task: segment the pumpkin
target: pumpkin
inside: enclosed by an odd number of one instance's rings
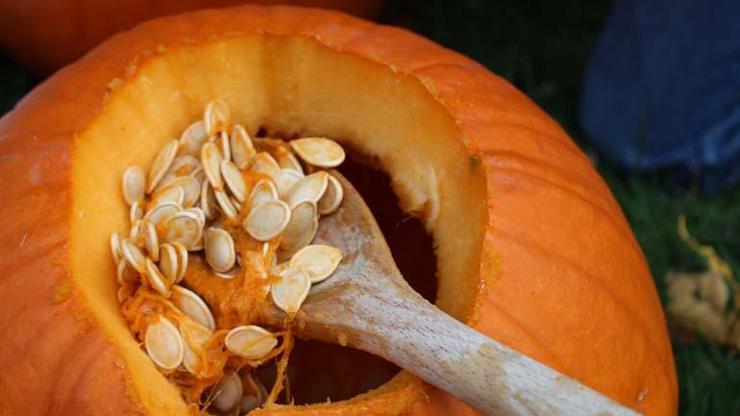
[[[645,259],[616,201],[584,155],[553,120],[516,89],[475,62],[402,29],[378,25],[337,12],[284,7],[246,6],[232,9],[201,11],[151,21],[118,35],[41,84],[0,121],[0,176],[2,180],[2,255],[0,287],[0,368],[0,406],[6,414],[184,414],[186,408],[177,391],[157,370],[130,333],[117,306],[115,272],[109,256],[108,235],[127,226],[127,213],[120,195],[120,174],[130,164],[148,165],[158,149],[200,115],[205,102],[218,97],[231,105],[233,118],[253,132],[260,128],[286,136],[325,135],[378,161],[391,178],[402,209],[421,218],[434,239],[438,261],[438,307],[496,339],[630,407],[648,414],[675,414],[677,391],[672,354],[662,311]],[[373,414],[463,415],[476,413],[449,395],[426,386],[404,370],[384,386],[345,401],[301,406],[280,406],[254,412],[259,415],[304,414],[362,415]]]
[[[336,9],[367,18],[376,17],[379,13],[384,0],[194,0],[136,0],[132,1],[104,0],[87,1],[81,0],[45,0],[41,2],[10,0],[0,0],[0,45],[11,53],[24,65],[37,74],[47,75],[64,65],[78,58],[105,39],[120,31],[129,29],[140,22],[157,17],[176,14],[192,10],[233,6],[246,3],[263,4],[291,4],[300,6]]]

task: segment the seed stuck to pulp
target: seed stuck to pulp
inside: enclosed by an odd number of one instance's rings
[[[288,325],[308,296],[311,286],[332,276],[342,260],[341,250],[325,245],[311,245],[318,228],[320,217],[338,211],[343,197],[342,185],[325,168],[335,167],[346,158],[343,149],[336,143],[326,138],[304,138],[291,141],[256,137],[253,141],[242,124],[232,124],[232,113],[224,101],[216,100],[206,104],[202,119],[191,123],[177,140],[168,140],[156,154],[148,171],[140,166],[128,166],[121,178],[123,199],[128,206],[130,230],[111,233],[109,244],[119,286],[116,296],[129,326],[153,362],[180,389],[188,404],[202,411],[243,414],[263,405],[269,396],[260,382],[252,377],[252,369],[276,358],[288,360],[291,329],[265,328],[255,325],[253,308],[270,301],[288,315]]]

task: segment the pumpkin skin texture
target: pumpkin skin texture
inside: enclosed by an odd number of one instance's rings
[[[115,0],[46,0],[40,1],[0,0],[0,45],[11,53],[36,74],[47,75],[77,58],[113,34],[130,28],[143,21],[162,16],[172,15],[194,10],[234,6],[247,3],[267,5],[272,4],[289,4],[297,6],[336,9],[367,18],[378,16],[384,0],[129,0],[125,1]]]
[[[151,21],[116,36],[41,84],[0,121],[0,168],[3,222],[0,291],[0,367],[0,408],[7,414],[186,414],[177,390],[161,376],[130,334],[115,301],[116,283],[108,246],[109,233],[124,230],[128,216],[120,195],[120,175],[128,164],[148,165],[158,148],[200,114],[205,102],[217,97],[229,102],[234,117],[253,133],[261,127],[277,134],[325,135],[374,157],[390,175],[403,209],[421,217],[435,239],[438,261],[438,305],[445,311],[494,338],[643,413],[676,414],[677,390],[673,359],[660,303],[641,251],[608,188],[564,131],[533,103],[505,81],[469,59],[401,29],[382,26],[335,12],[283,7],[244,7],[196,12]],[[254,415],[394,415],[471,415],[477,413],[450,396],[425,385],[405,371],[380,388],[347,401],[295,407],[277,406]]]

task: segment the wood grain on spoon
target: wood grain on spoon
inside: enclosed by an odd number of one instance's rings
[[[322,219],[315,243],[340,247],[345,257],[331,278],[313,287],[294,322],[296,332],[301,337],[350,346],[382,357],[415,374],[427,382],[452,394],[486,414],[543,414],[554,415],[601,414],[627,415],[636,413],[570,378],[507,347],[454,319],[424,299],[407,284],[396,267],[388,247],[370,211],[352,185],[340,174],[333,172],[344,186],[344,202],[337,212]],[[275,325],[283,325],[287,318],[280,310],[272,309],[265,313],[264,320]]]

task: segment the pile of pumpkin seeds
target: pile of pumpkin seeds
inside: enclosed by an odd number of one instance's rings
[[[343,258],[340,249],[324,245],[312,245],[320,216],[332,214],[342,204],[343,192],[340,182],[326,170],[343,163],[345,153],[341,146],[330,139],[314,137],[296,139],[288,142],[272,139],[251,139],[245,127],[231,122],[230,109],[224,101],[216,100],[206,104],[203,119],[192,123],[179,138],[167,142],[157,154],[148,172],[140,166],[131,166],[123,173],[122,194],[129,207],[130,230],[127,237],[112,233],[110,242],[119,285],[118,300],[123,305],[145,294],[177,312],[147,320],[145,329],[138,334],[151,361],[174,381],[181,373],[191,377],[206,377],[208,356],[203,352],[216,333],[227,333],[217,339],[223,352],[256,366],[273,357],[278,343],[278,335],[247,321],[230,328],[222,327],[203,298],[185,282],[189,262],[197,261],[208,265],[211,273],[221,279],[236,279],[245,272],[241,269],[242,258],[260,256],[267,265],[263,274],[266,299],[291,316],[296,314],[312,286],[329,277]],[[225,372],[212,384],[209,401],[198,405],[212,411],[242,414],[263,404],[266,396],[264,387],[247,370]],[[236,238],[252,239],[260,249],[249,253],[237,252]]]

